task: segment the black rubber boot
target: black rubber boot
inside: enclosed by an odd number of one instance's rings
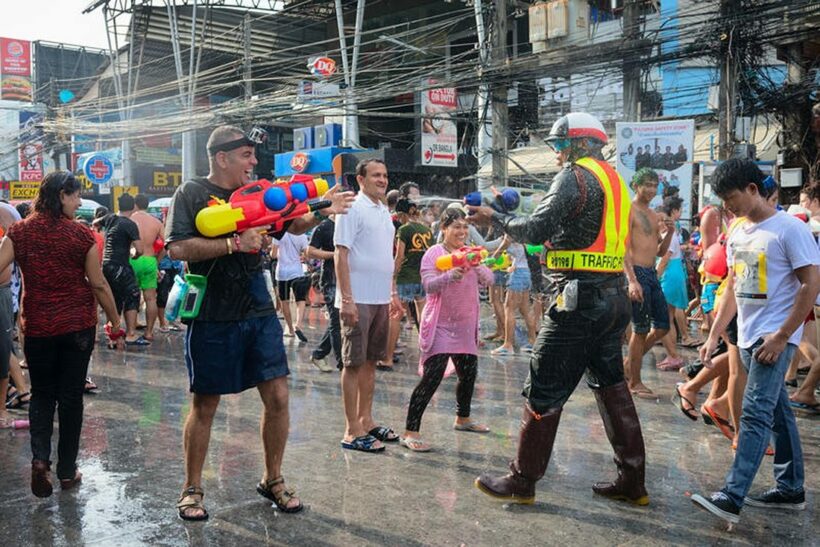
[[[483,473],[475,482],[476,487],[486,494],[495,498],[520,504],[533,504],[535,500],[535,483],[543,477],[550,458],[561,414],[562,408],[551,409],[540,415],[535,413],[525,404],[519,441],[517,457],[510,464],[511,473],[501,477],[494,477]]]
[[[615,453],[614,459],[618,470],[618,478],[613,482],[595,483],[592,488],[595,493],[620,501],[625,501],[642,506],[649,505],[649,498],[644,485],[645,471],[645,448],[638,416],[629,390],[625,381],[606,388],[594,390],[599,410],[608,437]]]

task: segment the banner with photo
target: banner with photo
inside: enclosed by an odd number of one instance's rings
[[[458,105],[456,89],[452,87],[444,88],[429,88],[437,83],[432,79],[426,79],[422,81],[423,86],[420,102],[421,116],[421,128],[420,165],[432,166],[458,167],[458,137],[457,126],[454,118]]]
[[[26,111],[19,111],[19,181],[41,181],[44,176],[43,159],[43,133],[41,125],[43,120],[43,115],[36,112]]]
[[[693,165],[692,159],[694,147],[694,120],[665,121],[637,123],[621,122],[616,123],[617,160],[616,168],[628,185],[635,173],[642,168],[650,168],[657,172],[659,179],[658,195],[649,205],[654,208],[662,203],[664,192],[671,192],[673,188],[677,188],[679,197],[683,199],[682,220],[687,222],[692,216],[691,204]]]
[[[31,43],[27,41],[0,37],[0,99],[30,102],[32,101],[31,60]]]

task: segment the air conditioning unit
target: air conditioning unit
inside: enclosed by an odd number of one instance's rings
[[[314,127],[307,127],[305,128],[298,128],[293,131],[294,150],[297,151],[302,150],[306,150],[314,148]]]
[[[546,51],[546,41],[548,38],[548,3],[541,3],[530,6],[528,15],[529,23],[529,40],[532,45],[534,53]]]
[[[342,138],[342,126],[339,124],[330,123],[328,124],[319,125],[314,127],[315,144],[317,148],[338,146],[341,142]]]
[[[569,32],[569,4],[568,0],[554,0],[547,5],[548,17],[548,23],[547,38],[552,39],[566,37]]]

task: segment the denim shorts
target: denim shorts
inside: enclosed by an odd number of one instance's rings
[[[647,334],[651,327],[658,330],[666,330],[670,328],[667,304],[655,269],[638,266],[634,266],[635,275],[643,290],[643,302],[632,302],[632,319],[633,331],[638,334]]]
[[[404,302],[412,302],[418,299],[425,298],[426,294],[421,283],[415,283],[413,284],[397,284],[397,290],[400,300]]]
[[[514,292],[519,292],[530,291],[532,284],[530,273],[528,269],[525,269],[515,269],[509,277],[507,281],[507,289]]]
[[[506,286],[509,274],[505,271],[501,270],[496,270],[493,272],[494,276],[494,280],[493,285],[496,286]]]
[[[185,361],[189,372],[190,392],[204,394],[221,394],[238,393],[271,379],[287,376],[289,372],[283,341],[282,327],[275,314],[238,321],[192,321],[186,332],[185,351]]]

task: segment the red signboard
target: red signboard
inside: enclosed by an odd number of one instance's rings
[[[27,101],[32,101],[31,68],[31,42],[7,38],[0,38],[0,99]]]
[[[299,173],[303,172],[307,169],[309,162],[309,156],[302,152],[298,152],[292,156],[290,163],[291,168],[295,171]]]
[[[336,62],[332,59],[328,57],[318,57],[313,59],[309,62],[308,67],[310,70],[311,74],[327,78],[336,72]]]
[[[43,178],[42,151],[42,145],[39,143],[28,143],[20,146],[20,181],[39,181]]]

